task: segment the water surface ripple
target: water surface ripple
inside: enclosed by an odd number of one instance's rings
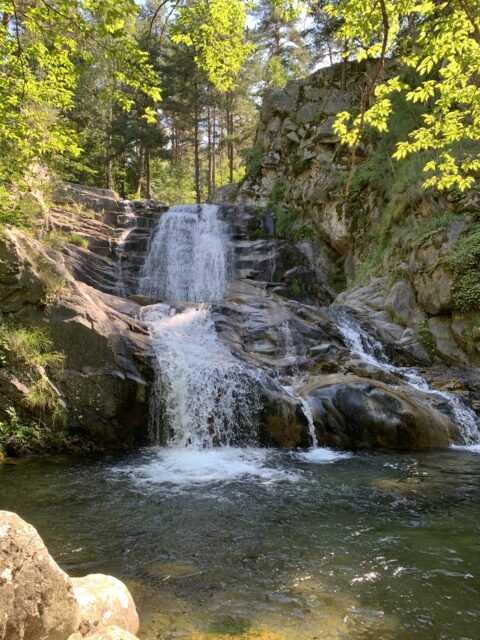
[[[130,455],[82,462],[63,458],[8,462],[0,467],[0,508],[14,510],[37,527],[60,565],[74,576],[94,572],[112,573],[128,583],[139,607],[144,639],[251,637],[260,629],[268,630],[270,638],[299,639],[454,640],[477,639],[480,626],[480,456],[473,451],[456,449],[413,455],[360,454],[341,456],[323,448],[313,455],[254,449],[170,450],[154,448]]]

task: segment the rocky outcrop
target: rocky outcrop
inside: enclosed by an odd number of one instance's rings
[[[150,235],[160,215],[168,208],[165,203],[157,201],[145,201],[132,202],[120,200],[117,194],[108,190],[67,183],[65,188],[56,192],[54,196],[57,205],[50,211],[48,219],[50,230],[45,238],[62,252],[68,269],[76,279],[106,293],[123,296],[136,293],[139,274],[145,255]],[[70,203],[71,209],[65,209],[65,203]]]
[[[458,429],[450,418],[428,404],[410,389],[403,387],[394,388],[379,381],[364,379],[353,376],[342,376],[334,375],[325,377],[315,382],[310,382],[303,390],[310,404],[319,441],[332,446],[357,449],[376,449],[400,451],[412,451],[437,446],[447,446],[453,441],[458,440]]]
[[[116,627],[135,635],[139,629],[139,618],[132,598],[126,586],[114,577],[100,574],[93,574],[82,578],[72,578],[74,596],[79,605],[80,613],[80,622],[78,628],[81,634],[90,638],[92,634],[107,633],[107,638],[116,631],[104,631],[110,627]]]
[[[111,576],[91,575],[84,578],[71,578],[61,570],[52,558],[36,530],[13,512],[0,511],[0,639],[5,640],[80,640],[84,638],[100,640],[133,640],[139,627],[138,615],[130,593],[123,583]]]
[[[0,637],[4,640],[64,640],[79,628],[80,612],[70,578],[62,571],[51,557],[36,530],[13,513],[2,511],[0,515]]]
[[[452,298],[456,285],[450,261],[456,242],[476,226],[472,211],[478,211],[478,198],[475,192],[460,198],[454,194],[449,197],[422,193],[420,177],[412,177],[411,184],[399,184],[389,193],[388,184],[375,176],[383,171],[380,159],[370,167],[368,159],[375,156],[375,143],[360,144],[357,153],[357,176],[363,165],[369,167],[346,197],[344,187],[349,171],[349,157],[332,129],[336,115],[357,105],[365,78],[365,66],[353,63],[348,67],[347,85],[343,87],[339,64],[318,71],[307,78],[289,82],[284,88],[268,92],[265,96],[247,176],[240,186],[237,202],[264,208],[271,213],[279,209],[294,216],[294,230],[305,224],[312,232],[317,254],[333,256],[316,275],[322,284],[336,279],[336,266],[341,261],[345,277],[343,288],[361,287],[382,297],[383,324],[398,325],[396,333],[410,343],[412,353],[419,347],[420,358],[424,358],[427,342],[430,359],[460,366],[478,366],[480,359],[479,319],[471,308],[468,313]],[[478,281],[478,271],[463,281],[462,286],[475,292]],[[387,76],[396,68],[392,60],[384,71]],[[392,164],[392,184],[397,180],[397,168]],[[382,287],[380,292],[377,277],[382,276]],[[350,300],[357,296],[346,293]]]
[[[421,342],[419,333],[408,324],[420,324],[426,317],[417,302],[415,288],[406,280],[397,282],[390,288],[385,278],[373,279],[368,286],[350,289],[339,295],[332,306],[319,307],[306,297],[296,301],[286,288],[283,256],[293,251],[290,266],[298,257],[293,244],[285,240],[257,239],[258,231],[249,209],[240,209],[235,218],[235,250],[237,257],[236,278],[232,281],[225,300],[214,304],[213,316],[219,336],[236,356],[264,373],[262,388],[269,389],[269,380],[278,397],[283,398],[282,411],[291,411],[284,400],[290,396],[293,405],[307,401],[313,414],[317,439],[320,444],[357,449],[416,450],[463,441],[454,412],[465,401],[477,408],[478,381],[471,371],[433,367],[431,356]],[[298,408],[291,416],[276,423],[271,405],[264,416],[270,422],[264,442],[284,446],[303,446],[311,442],[311,436],[298,419]],[[345,335],[345,327],[355,334],[360,350],[356,351]],[[316,280],[315,271],[309,271],[309,279]],[[419,382],[421,374],[431,386],[429,391],[426,382]],[[274,272],[281,274],[276,283],[272,277]],[[324,298],[326,306],[331,299],[326,291]],[[264,397],[261,403],[268,408],[268,399]],[[457,382],[453,385],[448,382],[453,376]]]
[[[148,366],[149,342],[146,329],[134,319],[139,305],[116,299],[74,279],[59,252],[12,229],[6,229],[0,239],[0,312],[9,315],[11,322],[46,329],[56,351],[64,352],[65,362],[62,370],[47,372],[51,385],[58,390],[68,412],[68,426],[71,433],[78,433],[100,447],[123,447],[144,441],[148,408],[147,381],[150,374]],[[17,384],[10,374],[2,376],[2,406],[21,406],[28,413],[28,403],[18,401],[28,392],[28,386]]]

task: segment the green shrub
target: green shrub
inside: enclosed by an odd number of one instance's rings
[[[45,444],[44,435],[39,425],[29,421],[26,421],[19,416],[13,407],[6,409],[6,418],[0,421],[0,452],[5,453],[10,450],[15,452],[18,455],[28,453],[36,449],[43,448]]]
[[[37,412],[48,413],[52,416],[54,423],[66,424],[66,413],[64,404],[56,391],[46,378],[40,378],[30,389],[26,398],[26,402],[29,407]]]
[[[67,242],[68,242],[77,246],[87,249],[89,245],[88,239],[87,238],[76,233],[72,233],[67,236]]]
[[[452,298],[454,304],[456,308],[462,311],[477,311],[480,307],[480,225],[476,224],[464,235],[457,240],[452,247],[452,253],[447,259],[447,263],[453,274],[453,282],[451,290]]]
[[[53,343],[45,330],[18,324],[2,316],[0,320],[0,360],[4,365],[29,367],[33,368],[39,366],[55,369],[62,368],[64,361],[63,353],[53,350]]]
[[[264,155],[262,149],[256,148],[250,153],[247,164],[246,173],[249,176],[254,177],[258,177],[260,174],[262,166]]]
[[[436,356],[437,351],[436,342],[434,337],[431,331],[428,326],[428,319],[424,318],[420,323],[418,327],[418,334],[420,342],[428,354],[432,357]]]

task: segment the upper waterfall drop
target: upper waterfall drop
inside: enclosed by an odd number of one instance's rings
[[[198,302],[207,302],[221,299],[225,293],[229,277],[229,242],[226,223],[218,216],[219,208],[215,205],[183,205],[171,207],[161,218],[157,229],[153,237],[140,279],[140,290],[142,294],[159,300],[175,302],[187,301]]]

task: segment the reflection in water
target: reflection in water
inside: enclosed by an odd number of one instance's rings
[[[232,638],[275,640],[377,640],[476,639],[480,622],[479,599],[480,456],[470,451],[448,450],[416,455],[363,454],[343,457],[322,449],[314,462],[305,454],[252,449],[225,449],[203,451],[147,450],[131,456],[79,462],[70,459],[32,460],[0,466],[0,507],[16,511],[39,529],[56,560],[73,575],[95,572],[111,573],[126,581],[136,599],[142,622],[142,639],[210,640]]]

